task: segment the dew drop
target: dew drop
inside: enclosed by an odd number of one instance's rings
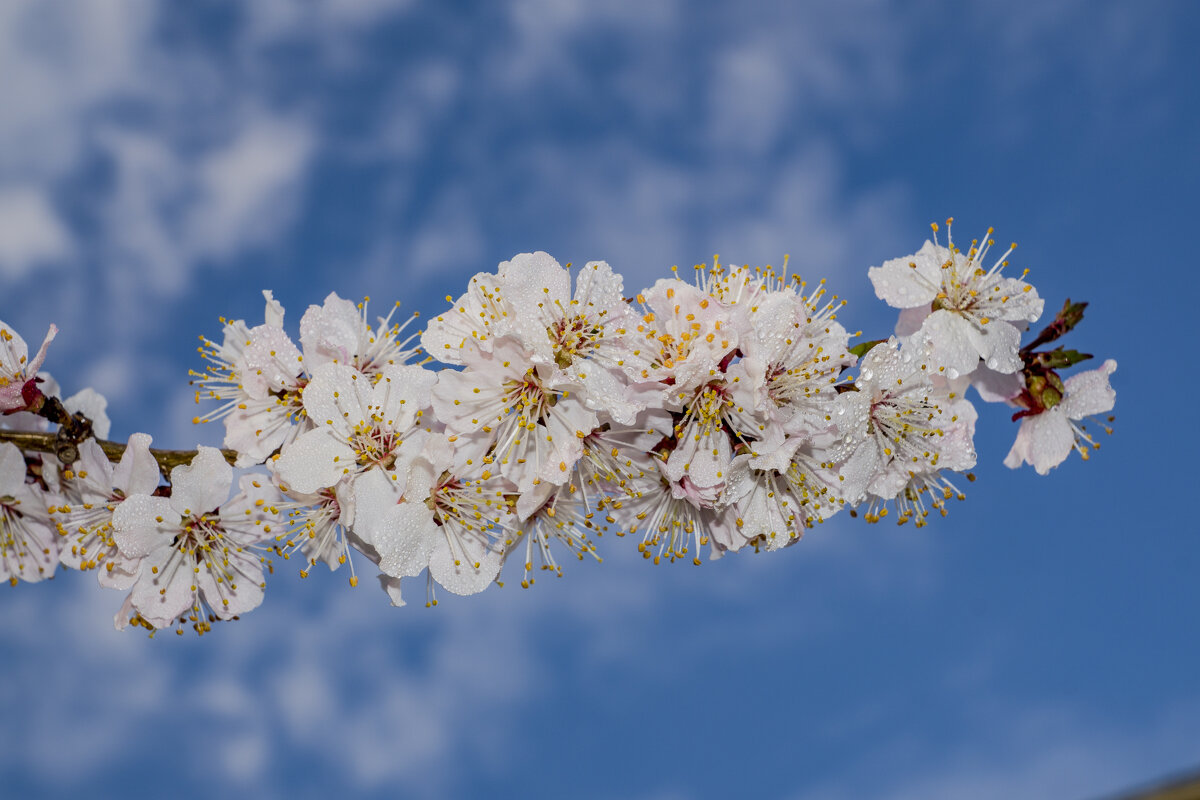
[[[946,377],[951,380],[958,378],[960,374],[958,370],[951,367],[947,367],[946,372]]]
[[[990,357],[986,362],[987,367],[994,370],[998,367],[999,363],[995,357]]]

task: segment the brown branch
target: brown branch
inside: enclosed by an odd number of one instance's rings
[[[63,438],[56,432],[33,432],[0,430],[0,442],[10,442],[25,451],[32,451],[53,454],[65,463],[71,463],[78,459],[77,444]],[[190,464],[198,450],[174,450],[150,448],[150,454],[155,458],[164,477],[169,478],[170,470],[176,466]],[[126,443],[96,439],[97,443],[108,459],[115,463],[119,461],[126,448]],[[221,453],[227,462],[233,466],[237,457],[236,451],[222,448]]]

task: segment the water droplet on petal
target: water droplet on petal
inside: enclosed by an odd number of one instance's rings
[[[958,370],[952,367],[947,367],[945,374],[948,379],[953,380],[959,377],[960,374]]]

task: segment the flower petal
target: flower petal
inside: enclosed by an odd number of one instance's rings
[[[172,491],[170,500],[172,508],[182,516],[198,515],[217,509],[228,499],[233,477],[232,467],[226,462],[220,450],[212,447],[200,446],[190,465],[175,467],[171,472]]]

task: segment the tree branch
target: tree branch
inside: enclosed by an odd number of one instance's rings
[[[0,430],[0,442],[10,442],[25,451],[32,451],[53,454],[65,463],[73,463],[78,457],[78,450],[75,444],[60,437],[57,432],[33,432]],[[174,450],[151,448],[150,453],[155,458],[164,477],[169,477],[170,470],[176,466],[189,464],[198,451],[194,450]],[[115,463],[119,461],[126,448],[126,443],[96,439],[98,445],[110,461]],[[237,457],[236,451],[222,448],[221,453],[227,462],[233,465]],[[69,458],[60,457],[74,455]]]

